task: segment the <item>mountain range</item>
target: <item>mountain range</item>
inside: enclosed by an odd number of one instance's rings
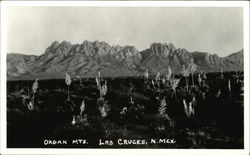
[[[228,71],[243,70],[243,49],[237,52],[224,57],[219,57],[218,55],[195,51],[191,52],[183,48],[177,48],[171,43],[152,43],[149,48],[141,51],[139,51],[133,46],[119,46],[121,45],[112,46],[105,42],[94,41],[94,42],[85,40],[82,44],[71,44],[70,42],[64,41],[60,42],[56,41],[49,46],[42,55],[38,56],[12,53],[7,54],[7,75],[8,79],[18,79],[51,78],[64,78],[66,72],[73,76],[73,77],[78,76],[84,77],[95,76],[97,72],[101,72],[102,76],[112,77],[121,76],[142,75],[147,68],[150,74],[154,74],[157,72],[164,74],[168,72],[168,66],[171,66],[173,72],[177,74],[181,72],[183,65],[187,65],[192,62],[197,65],[197,71],[202,70],[206,72],[219,72],[222,67],[224,71]]]

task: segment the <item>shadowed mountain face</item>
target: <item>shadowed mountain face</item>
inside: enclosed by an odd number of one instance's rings
[[[8,79],[22,79],[45,78],[64,78],[66,72],[73,76],[95,76],[99,70],[102,75],[111,77],[115,76],[119,76],[142,75],[145,70],[149,68],[149,72],[153,74],[157,72],[167,73],[169,64],[174,73],[180,73],[183,65],[187,65],[193,61],[197,66],[197,71],[204,70],[202,71],[211,72],[220,71],[221,68],[226,71],[243,70],[243,50],[225,57],[221,57],[203,52],[189,52],[185,49],[177,48],[172,44],[153,43],[148,49],[139,52],[134,46],[110,46],[109,43],[96,41],[95,42],[85,41],[81,44],[74,44],[64,41],[60,43],[55,40],[46,50],[43,54],[39,56],[16,54],[7,54],[7,73]]]

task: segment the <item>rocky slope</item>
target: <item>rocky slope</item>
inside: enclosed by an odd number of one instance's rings
[[[159,71],[163,73],[167,72],[169,64],[175,73],[181,73],[182,65],[186,65],[192,61],[197,65],[197,70],[203,70],[210,72],[219,71],[221,67],[226,71],[235,70],[243,70],[243,50],[225,57],[221,57],[203,52],[190,52],[185,49],[175,47],[172,43],[168,44],[154,43],[147,49],[139,52],[134,46],[111,46],[105,42],[93,41],[95,42],[85,41],[81,44],[72,44],[69,42],[64,41],[60,43],[55,40],[45,51],[41,56],[33,56],[18,54],[8,54],[7,59],[7,73],[8,79],[18,79],[41,78],[63,78],[66,72],[73,76],[95,76],[99,70],[103,76],[119,76],[142,75],[145,70],[149,68],[149,72],[153,74]]]

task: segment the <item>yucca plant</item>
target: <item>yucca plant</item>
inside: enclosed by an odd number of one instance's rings
[[[207,77],[205,71],[204,71],[203,75],[203,79],[207,79]]]
[[[99,71],[98,73],[95,80],[96,80],[96,85],[98,90],[99,88],[100,94],[101,97],[103,93],[106,94],[105,92],[107,92],[104,90],[107,90],[107,81],[105,81],[104,85],[102,85],[101,74]]]
[[[166,105],[165,95],[164,98],[160,101],[160,105],[158,110],[160,115],[164,115],[166,111],[166,107],[167,103]]]
[[[165,87],[166,79],[164,76],[161,80]]]
[[[221,69],[221,76],[220,74],[221,78],[224,78],[223,69],[222,67]]]
[[[166,76],[166,79],[169,81],[171,77],[172,73],[172,71],[169,65],[168,67],[168,72]]]
[[[28,109],[31,111],[33,111],[35,108],[33,101],[30,101],[28,105]]]
[[[71,122],[72,125],[75,125],[76,124],[76,120],[75,116],[72,116],[73,118]]]
[[[120,115],[125,122],[124,118],[125,120],[126,118],[125,117],[127,114],[127,110],[128,112],[127,107],[123,107],[122,112],[121,110]],[[123,128],[126,133],[126,124],[124,122]]]
[[[144,75],[146,79],[147,81],[149,77],[149,73],[147,68]]]
[[[177,88],[180,81],[180,79],[171,78],[170,81],[170,85],[174,91],[175,97],[176,99],[176,88]]]
[[[71,77],[68,73],[66,73],[65,78],[65,82],[68,88],[68,96],[67,101],[70,101],[69,92],[69,87],[71,83],[72,82]]]
[[[99,93],[100,97],[97,99],[97,103],[99,111],[100,111],[101,117],[105,118],[108,114],[108,112],[110,109],[108,105],[107,104],[108,101],[105,101],[104,97],[106,94],[108,90],[107,85],[107,81],[105,81],[105,82],[102,86],[101,81],[101,74],[99,71],[97,77],[96,75],[96,80],[97,88],[99,89]]]
[[[155,87],[155,83],[153,79],[151,81],[153,88]]]
[[[80,107],[80,116],[82,119],[83,113],[85,110],[85,104],[84,100],[83,100]]]
[[[103,85],[99,87],[100,96],[101,98],[105,96],[107,92],[108,88],[107,90],[107,81],[105,81],[104,85]]]
[[[156,79],[155,77],[156,81],[159,81],[161,73],[159,72],[156,73]]]
[[[192,117],[195,113],[194,106],[196,103],[195,97],[193,97],[191,102],[190,102],[188,106],[185,99],[183,99],[183,101],[184,109],[185,113],[188,118]]]
[[[160,118],[167,119],[169,123],[170,128],[171,127],[174,127],[175,125],[175,123],[169,116],[166,112],[167,106],[166,99],[165,95],[162,100],[161,98],[160,104],[158,109]],[[165,128],[163,124],[162,127],[159,127],[164,129]]]
[[[99,90],[100,88],[100,81],[97,75],[95,79],[96,81],[96,85]]]
[[[37,90],[39,87],[38,79],[35,79],[37,80],[33,83],[32,87],[33,95],[33,101],[35,97],[35,95],[37,92]]]
[[[202,79],[200,74],[198,74],[198,81],[199,87],[201,87]]]
[[[194,86],[194,79],[193,75],[196,70],[197,66],[193,63],[193,60],[189,65],[190,73],[191,71],[192,81],[192,86]]]
[[[123,107],[122,112],[121,110],[120,115],[126,115],[127,109],[127,107]]]
[[[133,108],[135,102],[134,101],[132,95],[130,98],[129,104],[130,103]]]
[[[205,100],[206,98],[206,92],[202,92],[202,99]]]
[[[100,80],[101,76],[101,73],[99,71],[98,73],[98,77]]]
[[[221,94],[221,90],[220,89],[216,92],[215,97],[219,98]]]
[[[107,103],[109,102],[107,101],[105,101],[105,99],[101,97],[97,99],[97,105],[100,112],[102,118],[105,118],[108,114],[108,113],[110,110],[110,108]]]
[[[228,84],[229,94],[231,98],[231,82],[232,81],[228,80]]]
[[[35,104],[34,106],[35,102],[35,96],[37,92],[37,90],[39,87],[38,79],[35,79],[37,80],[33,83],[32,88],[33,94],[32,101],[30,101],[28,105],[28,109],[32,111],[33,110],[35,109]]]
[[[98,72],[96,78],[95,77],[96,84],[98,89],[100,89],[101,83],[101,74],[102,73]]]
[[[203,75],[203,70],[200,70],[200,74]]]
[[[188,91],[188,79],[190,72],[189,73],[189,68],[185,67],[185,65],[183,65],[183,67],[182,74],[185,79],[187,89]]]

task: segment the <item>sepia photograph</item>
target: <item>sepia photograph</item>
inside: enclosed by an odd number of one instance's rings
[[[65,149],[69,151],[87,150],[132,150],[156,150],[160,149],[176,151],[185,149],[192,150],[222,150],[226,151],[235,150],[242,154],[249,150],[249,76],[249,49],[249,36],[245,36],[249,30],[249,3],[245,2],[235,2],[236,6],[212,3],[190,3],[186,7],[184,3],[152,2],[125,3],[113,2],[96,4],[83,2],[60,5],[48,2],[34,3],[6,3],[3,10],[4,19],[1,28],[1,49],[1,144],[6,151],[16,149],[36,149],[41,150],[49,148],[59,150]]]

